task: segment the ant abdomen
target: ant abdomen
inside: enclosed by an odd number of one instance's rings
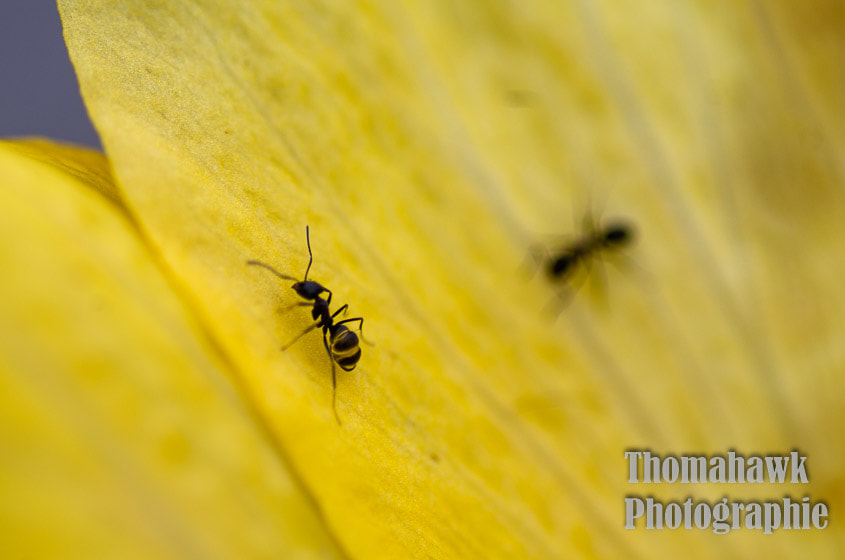
[[[337,325],[331,334],[331,340],[330,349],[333,359],[343,370],[348,371],[354,370],[361,356],[361,351],[359,343],[359,337],[353,332],[343,325]]]
[[[558,256],[549,261],[547,272],[550,278],[560,278],[566,276],[573,269],[577,259],[576,255],[573,253],[569,253]]]

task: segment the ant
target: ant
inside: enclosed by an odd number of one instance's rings
[[[535,246],[530,250],[535,262],[542,265],[549,280],[556,281],[570,282],[577,269],[582,266],[588,272],[594,258],[601,260],[602,253],[617,250],[631,244],[635,238],[634,229],[628,222],[617,220],[597,228],[589,214],[584,220],[585,233],[579,238],[551,252],[546,246]],[[569,297],[573,297],[580,285],[573,287]]]
[[[309,255],[309,262],[302,281],[281,273],[269,265],[260,261],[254,260],[247,261],[246,265],[254,265],[263,267],[282,279],[295,281],[291,288],[306,301],[293,306],[312,306],[311,315],[316,322],[304,330],[290,342],[282,347],[282,351],[286,350],[306,334],[317,328],[322,328],[324,346],[331,362],[332,369],[333,398],[332,403],[334,415],[339,425],[341,424],[336,407],[336,376],[335,363],[346,372],[354,370],[361,356],[359,339],[355,332],[348,329],[345,324],[358,321],[359,325],[358,329],[363,337],[362,328],[364,319],[360,317],[345,319],[335,323],[334,319],[341,313],[349,309],[346,303],[331,315],[329,309],[332,297],[332,292],[317,282],[306,280],[313,260],[310,244],[310,228],[306,225],[306,236]],[[320,297],[323,292],[329,293],[327,300]]]

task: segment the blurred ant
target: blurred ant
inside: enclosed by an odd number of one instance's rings
[[[613,221],[597,227],[591,217],[587,215],[584,220],[584,233],[578,238],[551,251],[544,245],[535,245],[530,251],[536,265],[542,266],[549,281],[569,283],[570,292],[566,300],[558,293],[559,298],[566,304],[569,298],[573,297],[580,284],[573,284],[573,277],[579,269],[583,269],[585,276],[589,273],[592,262],[597,259],[601,262],[602,254],[621,249],[631,244],[635,236],[633,226],[623,220]]]
[[[346,303],[331,315],[329,309],[332,297],[332,292],[317,282],[306,280],[313,261],[313,256],[311,251],[309,227],[306,225],[306,236],[309,255],[309,262],[303,280],[299,281],[295,278],[281,273],[269,265],[256,260],[247,261],[246,265],[254,265],[263,267],[282,279],[295,281],[292,288],[299,296],[308,301],[295,304],[295,306],[312,306],[311,316],[316,322],[308,327],[282,348],[282,352],[286,350],[306,334],[317,328],[322,328],[324,345],[332,366],[333,399],[332,403],[334,415],[339,425],[341,424],[336,408],[336,376],[335,363],[345,371],[353,371],[361,357],[361,352],[358,336],[344,324],[358,321],[361,334],[364,319],[360,317],[345,319],[336,323],[333,321],[340,313],[349,310]],[[320,297],[323,292],[329,293],[327,300]]]

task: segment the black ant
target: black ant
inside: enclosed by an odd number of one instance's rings
[[[541,263],[549,280],[570,282],[577,269],[581,267],[588,271],[592,261],[596,259],[600,259],[603,252],[617,250],[631,244],[634,239],[634,229],[629,223],[622,221],[615,221],[600,227],[595,226],[589,216],[585,220],[585,232],[583,236],[551,252],[546,246],[536,246],[530,251],[536,263]],[[572,288],[571,297],[580,285]]]
[[[361,357],[361,352],[358,335],[346,327],[345,323],[358,322],[361,333],[364,319],[360,317],[345,319],[336,323],[333,319],[341,313],[348,310],[348,303],[344,305],[331,315],[329,309],[332,297],[332,292],[317,282],[307,280],[313,258],[310,245],[309,227],[306,225],[306,236],[309,255],[309,262],[302,281],[279,272],[268,264],[252,259],[245,264],[260,266],[268,270],[280,278],[295,281],[292,287],[295,292],[308,302],[301,302],[295,306],[312,306],[311,316],[316,322],[304,330],[290,342],[282,347],[283,352],[308,333],[317,328],[322,328],[324,345],[332,365],[333,400],[332,404],[335,417],[339,425],[341,424],[336,408],[336,378],[335,363],[345,371],[353,371]],[[320,297],[323,292],[329,293],[327,300]]]

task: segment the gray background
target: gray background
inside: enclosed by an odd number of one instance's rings
[[[100,148],[100,141],[91,124],[79,93],[78,84],[64,44],[60,20],[55,2],[51,0],[0,0],[0,137],[38,136]]]

